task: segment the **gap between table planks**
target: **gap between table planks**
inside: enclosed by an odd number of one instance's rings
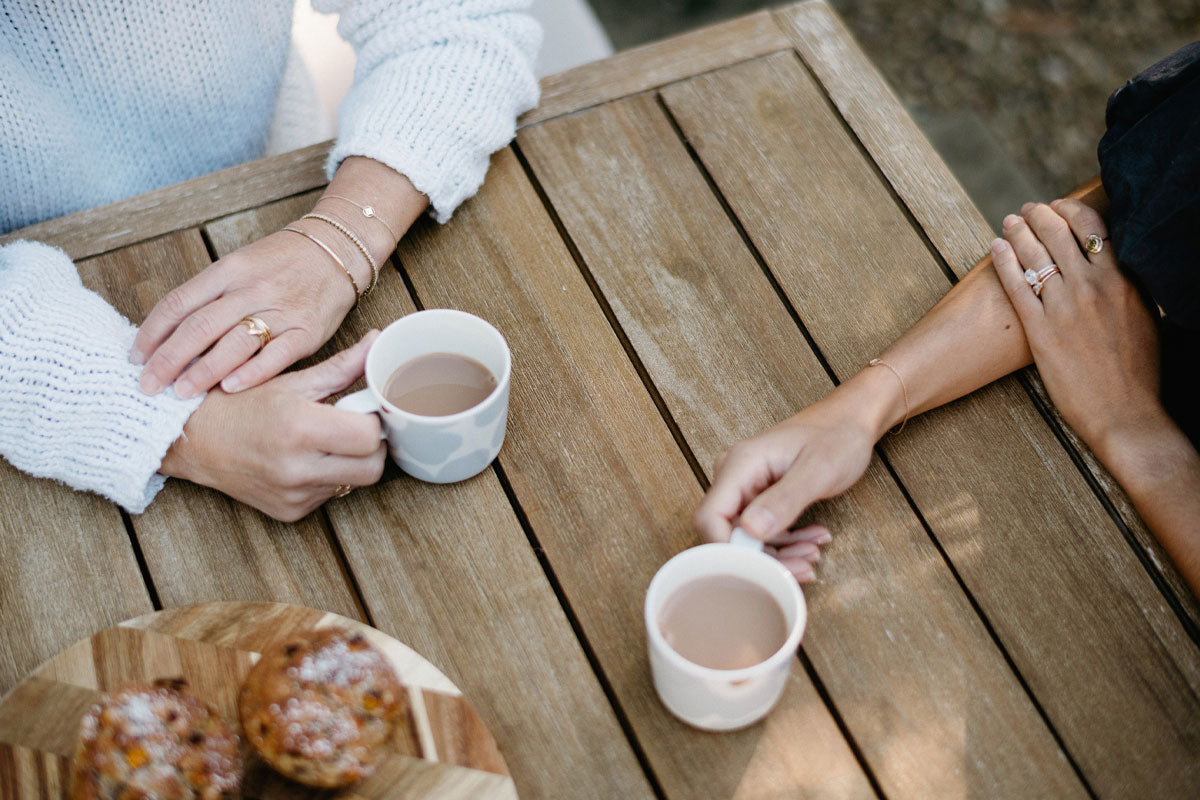
[[[886,438],[882,448],[936,538],[1096,793],[1118,796],[1133,789],[1159,797],[1188,796],[1200,774],[1200,654],[1061,446],[1047,435],[1042,419],[1014,379],[1007,379],[911,422],[903,435]],[[763,58],[667,88],[664,101],[833,369],[842,378],[848,377],[916,320],[946,288],[941,269],[881,186],[870,162],[852,146],[819,147],[847,135],[839,119],[824,109],[825,98],[793,54]],[[714,114],[743,121],[736,133],[710,129],[703,121]]]
[[[518,144],[701,465],[708,465],[729,446],[822,397],[832,382],[696,167],[655,97],[645,95],[523,130]],[[812,614],[804,648],[888,797],[1021,796],[1055,798],[1087,795],[1050,733],[885,467],[875,460],[864,479],[842,497],[820,505],[809,514],[837,532],[819,566],[820,580],[806,590]]]
[[[497,738],[522,797],[650,797],[653,792],[492,469],[458,485],[436,486],[403,477],[359,490],[325,507],[373,625],[417,649],[449,674],[471,700]],[[375,292],[352,313],[318,359],[348,347],[373,327],[380,328],[415,308],[395,269],[388,265]],[[295,219],[311,207],[312,197],[297,197],[217,221],[205,227],[217,255],[222,255]],[[465,250],[470,224],[436,229],[453,250]],[[513,440],[522,405],[519,380],[514,381],[508,441]],[[506,202],[506,180],[499,178],[494,202]]]
[[[120,509],[98,496],[76,492],[44,479],[32,478],[0,459],[0,492],[5,510],[0,519],[0,696],[4,695],[31,670],[69,644],[100,629],[153,610]]]
[[[509,434],[498,460],[537,546],[543,549],[564,598],[662,790],[669,797],[744,797],[759,796],[870,797],[872,789],[812,683],[797,662],[780,707],[761,725],[719,737],[695,731],[674,720],[659,703],[649,680],[642,615],[643,594],[658,565],[696,540],[687,522],[701,492],[694,475],[511,150],[494,156],[489,179],[476,199],[459,209],[453,236],[424,224],[407,235],[398,252],[420,300],[428,306],[454,306],[484,316],[504,331],[515,356]]]
[[[542,104],[522,117],[518,125],[526,125],[678,81],[701,72],[794,46],[824,85],[831,99],[954,272],[961,275],[992,236],[980,215],[827,3],[812,0],[761,12],[656,42],[542,80]],[[322,165],[330,143],[255,161],[112,204],[67,215],[0,236],[0,244],[19,237],[45,241],[64,248],[73,258],[81,258],[200,223],[216,215],[247,208],[325,184]],[[1135,548],[1139,548],[1143,565],[1157,576],[1175,611],[1187,618],[1193,638],[1200,637],[1200,606],[1119,485],[1059,417],[1034,372],[1025,378],[1035,398]]]
[[[955,276],[962,277],[987,250],[994,233],[839,18],[825,2],[812,0],[774,10],[776,20],[843,118]],[[1190,634],[1200,645],[1200,601],[1194,596],[1155,537],[1150,533],[1121,487],[1057,413],[1035,371],[1029,369],[1025,378],[1041,409],[1090,478],[1095,492],[1102,497],[1134,547],[1142,552],[1143,566],[1160,578],[1171,605],[1190,625]]]
[[[235,500],[192,483],[171,480],[143,515],[131,519],[151,580],[161,603],[166,606],[185,605],[212,599],[273,601],[320,608],[358,619],[363,618],[319,514],[309,516],[294,525],[283,525]],[[198,230],[191,229],[127,247],[77,264],[84,285],[100,293],[131,321],[139,324],[161,296],[209,265],[210,257]]]

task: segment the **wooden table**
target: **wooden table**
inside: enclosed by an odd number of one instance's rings
[[[494,733],[524,798],[831,797],[945,798],[1194,797],[1200,782],[1200,611],[1113,482],[1055,418],[1033,373],[1009,378],[887,436],[865,477],[851,492],[810,512],[837,532],[807,593],[811,622],[781,706],[764,723],[734,734],[706,735],[679,724],[658,704],[649,679],[640,609],[646,585],[661,562],[697,541],[688,523],[722,449],[820,397],[897,337],[985,252],[992,232],[828,6],[812,1],[731,21],[545,79],[542,106],[523,117],[516,144],[495,155],[485,188],[444,227],[421,222],[402,242],[375,295],[349,317],[327,353],[415,308],[457,306],[492,320],[508,337],[516,360],[508,438],[496,466],[466,483],[437,487],[399,476],[349,495],[294,525],[278,524],[214,492],[173,480],[145,514],[131,518],[109,503],[0,466],[0,692],[49,656],[98,629],[152,610],[211,600],[281,600],[365,620],[421,652],[465,691]],[[217,258],[300,215],[323,184],[321,145],[236,168],[15,233],[65,247],[88,283],[136,320],[166,291]]]

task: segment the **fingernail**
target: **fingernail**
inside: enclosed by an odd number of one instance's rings
[[[1028,202],[1021,206],[1021,211],[1022,215],[1027,214],[1034,208],[1035,204],[1032,202]]]
[[[1021,220],[1019,216],[1012,214],[1008,214],[1004,219],[1002,223],[1002,227],[1006,230],[1014,225]]]
[[[228,393],[234,393],[240,391],[242,387],[241,379],[231,376],[224,379],[221,383],[222,390]]]
[[[163,389],[162,385],[155,375],[144,371],[139,380],[139,387],[142,392],[148,395],[156,395]]]
[[[1002,238],[995,238],[991,244],[991,252],[995,255],[1002,253],[1007,249],[1008,245],[1007,241]]]
[[[742,527],[747,528],[749,532],[757,538],[764,539],[775,530],[775,517],[769,510],[760,506],[755,506],[747,509],[741,516],[740,520]]]
[[[815,542],[822,545],[830,543],[832,540],[832,536],[830,532],[825,532],[818,536]]]
[[[140,349],[135,347],[131,350],[129,358],[130,362],[135,365],[141,365],[145,364],[146,356]]]
[[[802,582],[811,580],[815,578],[815,572],[812,566],[807,564],[794,570],[793,573],[798,581]]]
[[[820,557],[819,546],[815,543],[804,542],[796,545],[789,551],[791,554],[810,561],[817,561]]]
[[[180,379],[175,384],[175,390],[176,396],[182,399],[189,399],[195,395],[195,387],[188,379]]]

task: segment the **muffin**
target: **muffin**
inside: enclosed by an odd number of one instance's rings
[[[183,680],[162,680],[150,685],[131,686],[102,696],[82,718],[79,742],[73,764],[71,797],[75,800],[154,797],[163,800],[221,800],[239,795],[243,767],[238,736],[208,705],[188,691]]]
[[[389,661],[360,634],[338,629],[327,629],[294,636],[265,652],[248,675],[239,697],[239,712],[245,736],[262,759],[285,776],[310,786],[325,788],[345,786],[371,774],[376,760],[392,736],[393,728],[405,706],[405,693]]]

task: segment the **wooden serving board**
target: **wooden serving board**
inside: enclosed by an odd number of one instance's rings
[[[296,632],[337,626],[361,632],[390,659],[410,696],[407,718],[394,737],[393,752],[383,758],[372,777],[339,793],[309,789],[278,776],[257,758],[248,757],[244,795],[255,798],[353,797],[358,798],[517,798],[515,786],[492,735],[455,685],[434,666],[405,645],[375,629],[339,615],[296,606],[270,603],[214,602],[161,611],[123,622],[59,652],[0,700],[0,798],[16,800],[66,797],[80,718],[101,692],[160,678],[181,677],[229,722],[237,725],[236,697],[243,679],[264,649]]]

